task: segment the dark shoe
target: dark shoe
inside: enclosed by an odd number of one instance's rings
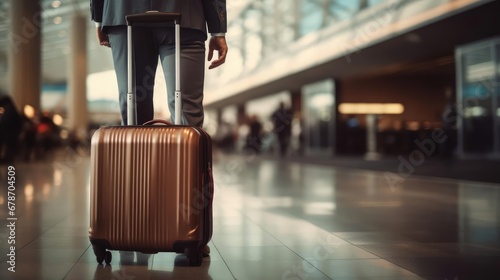
[[[205,257],[209,257],[210,253],[210,247],[207,245],[205,245],[203,249],[202,247],[201,254],[202,252],[202,257],[205,258]]]

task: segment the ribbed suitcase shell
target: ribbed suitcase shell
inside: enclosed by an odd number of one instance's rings
[[[201,129],[187,126],[128,126],[104,127],[97,130],[92,137],[91,162],[90,226],[89,235],[92,244],[106,249],[140,251],[145,253],[168,252],[184,253],[188,246],[197,252],[210,240],[212,233],[212,209],[213,187],[211,164],[211,141],[209,135]]]

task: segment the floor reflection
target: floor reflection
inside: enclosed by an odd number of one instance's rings
[[[98,265],[88,239],[89,201],[89,171],[88,158],[64,154],[50,162],[22,163],[16,164],[16,268],[16,274],[8,273],[7,255],[10,245],[6,242],[10,234],[7,227],[0,227],[0,279],[307,279],[395,279],[487,279],[500,274],[500,185],[412,176],[397,186],[389,184],[385,173],[299,163],[255,157],[218,155],[214,167],[215,187],[214,210],[214,226],[210,258],[204,259],[201,267],[188,267],[185,256],[172,253],[160,253],[152,255],[113,251],[113,259],[110,265]],[[6,221],[8,214],[6,188],[0,194],[0,219]],[[0,180],[6,181],[6,166],[0,166]]]
[[[459,221],[460,243],[473,243],[497,245],[500,243],[500,188],[496,187],[490,187],[469,183],[460,183],[458,187],[458,203]]]
[[[204,262],[202,266],[193,268],[189,266],[189,260],[183,255],[176,255],[175,257],[173,266],[171,270],[159,269],[157,270],[153,268],[153,260],[156,256],[146,254],[120,251],[118,255],[119,256],[118,265],[110,264],[112,265],[97,265],[94,274],[94,279],[177,279],[213,279],[209,274],[210,262]]]

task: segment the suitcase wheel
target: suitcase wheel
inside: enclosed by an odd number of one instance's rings
[[[93,250],[96,257],[97,263],[101,265],[104,260],[106,255],[106,249],[96,244],[92,244]]]
[[[98,264],[102,264],[104,260],[105,256],[104,258],[104,255],[98,254],[100,255],[96,255],[96,259]]]
[[[202,254],[199,250],[191,248],[187,248],[185,251],[185,254],[187,257],[191,266],[200,266],[202,263]]]
[[[112,259],[112,255],[110,251],[108,251],[103,247],[100,246],[96,244],[92,244],[93,250],[96,257],[96,262],[97,260],[98,264],[102,264],[103,262],[103,260],[106,264],[110,264]]]
[[[99,264],[102,264],[104,260],[104,262],[109,265],[111,263],[112,257],[112,253],[110,251],[106,251],[103,253],[101,252],[96,254],[96,259]]]
[[[112,259],[112,255],[110,251],[106,251],[105,254],[104,259],[105,263],[109,265],[110,264]]]

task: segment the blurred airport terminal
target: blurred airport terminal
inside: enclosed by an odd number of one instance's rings
[[[205,72],[205,128],[214,141],[216,196],[214,202],[214,236],[210,244],[212,252],[199,269],[186,267],[177,256],[165,253],[136,257],[114,251],[111,265],[97,266],[88,239],[89,148],[93,132],[103,125],[120,125],[117,84],[110,49],[98,45],[95,25],[90,19],[89,0],[0,0],[0,176],[1,182],[0,279],[390,279],[499,279],[500,273],[500,0],[227,0],[229,53],[225,65]],[[159,70],[155,78],[155,113],[158,118],[169,119],[164,76]],[[10,167],[16,169],[16,231],[8,228],[11,197],[6,190]],[[13,250],[15,254],[16,272],[10,271]]]

